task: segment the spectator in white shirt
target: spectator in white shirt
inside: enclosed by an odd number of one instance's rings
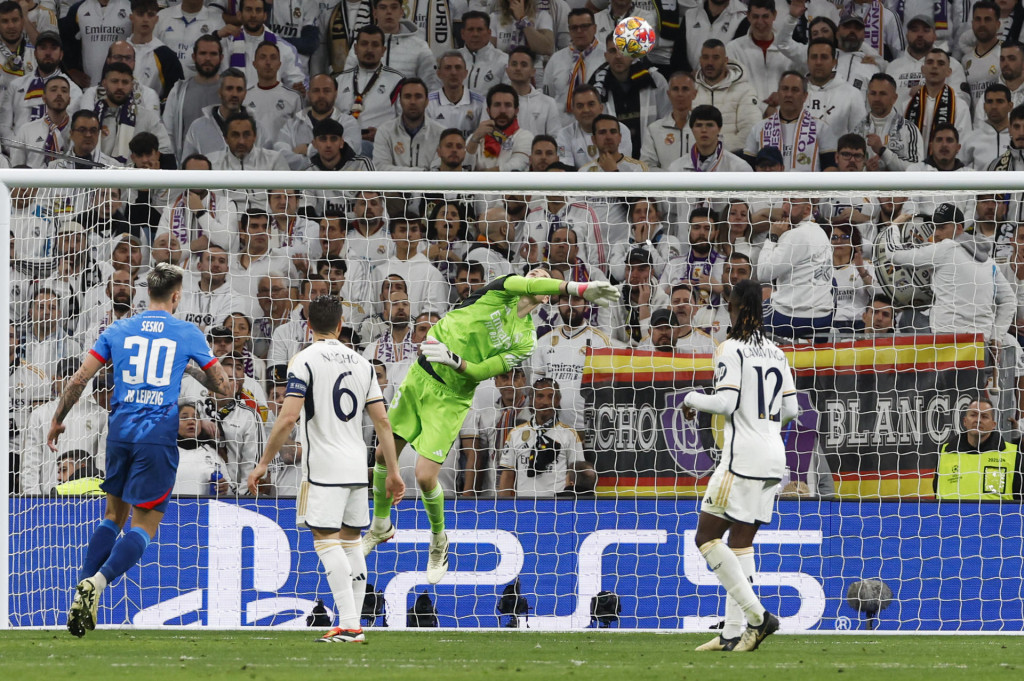
[[[557,416],[560,404],[558,383],[550,378],[541,378],[533,384],[532,395],[533,416],[530,422],[515,427],[508,435],[496,467],[500,474],[496,492],[500,497],[551,498],[573,488],[575,477],[572,472],[583,459],[582,441],[575,430],[558,421]]]
[[[864,96],[860,91],[837,76],[835,70],[838,62],[837,57],[838,52],[834,44],[821,39],[811,40],[807,47],[808,79],[808,94],[804,106],[816,119],[826,124],[837,137],[850,131],[862,121],[867,112],[864,103]]]
[[[533,133],[519,127],[517,118],[519,98],[518,94],[512,86],[505,84],[492,86],[487,95],[487,120],[482,121],[470,137],[466,146],[467,154],[475,155],[474,171],[516,171],[527,170]]]
[[[243,111],[229,115],[224,124],[224,140],[227,148],[208,155],[214,170],[273,170],[286,171],[290,169],[282,155],[276,151],[256,146],[258,128],[255,121]]]
[[[720,137],[722,122],[721,112],[712,105],[701,105],[694,108],[690,116],[690,128],[694,137],[694,143],[689,152],[676,160],[668,167],[668,171],[727,172],[752,172],[752,168],[747,161],[725,149]]]
[[[20,145],[11,147],[10,158],[12,166],[26,165],[32,168],[42,168],[54,157],[29,150],[34,149],[47,152],[63,153],[68,149],[70,142],[70,116],[67,111],[71,99],[70,90],[70,82],[65,76],[53,76],[46,82],[43,92],[43,101],[45,105],[45,113],[40,119],[23,124],[16,133],[15,139]]]
[[[36,36],[37,31],[27,19],[21,5],[17,1],[5,0],[0,3],[0,59],[3,63],[0,67],[0,93],[14,79],[34,70],[35,66],[31,48],[32,39]],[[28,26],[32,26],[32,35],[28,34]]]
[[[378,26],[363,26],[357,30],[353,51],[356,63],[337,76],[338,90],[336,108],[351,115],[358,120],[362,131],[362,155],[372,155],[374,138],[378,127],[396,117],[395,104],[403,77],[401,73],[383,64],[382,60],[385,53],[384,33]]]
[[[935,230],[932,242],[915,248],[896,243],[894,238],[897,226],[888,229],[884,243],[894,265],[898,266],[909,265],[915,268],[929,268],[932,272],[932,289],[934,296],[930,318],[930,329],[936,333],[982,333],[987,341],[1000,344],[1014,318],[1016,303],[1012,290],[1002,272],[991,259],[992,242],[964,234],[964,214],[951,203],[944,203],[937,208],[933,216]]]
[[[460,49],[466,60],[468,71],[466,83],[471,90],[483,96],[491,86],[503,81],[506,67],[508,63],[508,54],[495,46],[492,41],[491,18],[489,13],[475,10],[463,13],[460,34],[464,46]]]
[[[301,94],[305,93],[307,78],[306,69],[295,48],[289,43],[266,28],[267,16],[267,3],[263,0],[240,0],[237,17],[243,29],[232,38],[228,39],[225,49],[228,55],[228,66],[242,70],[245,74],[248,82],[255,82],[257,75],[252,62],[257,48],[261,43],[267,41],[277,43],[281,49],[281,64],[278,79]]]
[[[402,114],[393,120],[380,126],[377,131],[374,142],[374,165],[377,170],[428,170],[435,158],[440,135],[445,128],[439,123],[427,117],[428,97],[427,85],[420,78],[406,78],[402,83],[399,98]]]
[[[356,119],[335,107],[337,96],[337,83],[331,75],[319,74],[311,77],[307,97],[309,106],[302,109],[285,121],[283,129],[275,138],[273,148],[281,152],[294,170],[305,170],[311,162],[314,152],[312,145],[314,138],[313,130],[317,124],[329,120],[339,123],[343,129],[347,130],[354,146],[361,149],[361,137]]]
[[[531,145],[529,171],[538,172],[546,171],[551,164],[560,162],[558,154],[558,145],[556,139],[549,135],[536,135]],[[566,166],[570,168],[575,168],[572,166]]]
[[[984,94],[983,109],[984,113],[975,124],[974,129],[964,139],[960,153],[960,158],[966,166],[979,170],[986,170],[991,162],[1003,154],[1010,142],[1009,125],[1009,113],[1013,108],[1011,92],[1007,86],[1001,83],[996,83],[988,86]]]
[[[156,259],[157,242],[161,235],[170,234],[178,250],[186,255],[196,257],[212,243],[219,245],[230,252],[237,252],[237,236],[231,222],[234,218],[235,207],[225,191],[200,188],[183,190],[164,212],[157,228],[154,243],[154,264],[163,260]],[[181,165],[182,170],[213,170],[209,159],[201,155],[193,155],[184,159]],[[178,265],[177,258],[171,258],[170,263]],[[173,242],[167,241],[168,248]]]
[[[910,93],[923,84],[922,66],[925,58],[930,50],[935,47],[938,39],[933,18],[926,15],[915,15],[906,22],[906,51],[896,59],[890,60],[884,71],[895,80],[898,97],[903,101],[910,96]],[[957,59],[950,59],[952,73],[948,81],[959,93],[965,85],[965,75],[963,67]]]
[[[970,12],[971,19],[970,30],[961,35],[960,49],[958,53],[962,55],[966,80],[970,97],[974,102],[981,101],[986,86],[997,81],[1000,61],[1000,9],[997,3],[992,0],[981,0],[973,3]]]
[[[693,105],[710,104],[719,109],[723,116],[723,140],[726,149],[733,151],[743,148],[744,138],[762,117],[757,93],[750,80],[754,75],[747,76],[741,65],[730,63],[723,43],[715,38],[706,42],[700,51],[700,70],[696,77],[697,94]]]
[[[100,147],[103,152],[123,162],[127,161],[129,157],[128,143],[138,132],[151,132],[159,139],[161,153],[171,153],[170,139],[160,119],[159,114],[146,107],[139,105],[132,96],[133,75],[131,70],[126,64],[111,62],[104,67],[102,86],[105,94],[97,101],[94,107],[101,122],[102,133],[100,143]]]
[[[1024,44],[1005,42],[1000,46],[999,59],[999,66],[1000,76],[989,85],[999,84],[1005,85],[1011,93],[1010,100],[1013,106],[1024,103]],[[984,93],[982,93],[974,103],[974,114],[975,125],[984,119]]]
[[[284,128],[286,121],[302,109],[302,97],[297,93],[280,82],[277,77],[280,67],[280,48],[276,43],[264,42],[257,47],[252,61],[257,74],[257,81],[248,87],[245,104],[246,108],[257,124],[257,128],[267,134],[276,137]]]
[[[508,65],[505,71],[506,78],[519,95],[519,111],[518,118],[520,125],[536,135],[543,134],[553,134],[564,125],[556,101],[533,86],[536,73],[534,53],[527,46],[518,46],[511,51],[508,57]]]
[[[649,124],[644,131],[640,160],[644,161],[652,169],[666,169],[677,159],[689,153],[693,142],[693,136],[689,125],[690,113],[696,93],[696,85],[692,76],[684,72],[677,72],[669,78],[667,91],[672,110],[669,114]]]
[[[593,85],[587,84],[576,87],[573,96],[573,122],[568,126],[558,131],[555,136],[558,143],[559,160],[566,165],[579,168],[598,158],[598,150],[592,139],[593,127],[596,117],[604,112],[604,107],[597,89]],[[618,150],[624,155],[632,153],[632,138],[628,128],[620,123],[622,141]]]
[[[400,0],[373,0],[373,15],[377,26],[381,29],[384,39],[383,63],[388,67],[397,71],[404,77],[418,77],[428,84],[428,89],[435,89],[440,85],[435,68],[435,57],[429,45],[420,35],[420,31],[414,22],[403,17],[404,9]],[[351,68],[356,65],[357,56],[350,53],[346,61],[346,68]]]
[[[221,10],[212,5],[206,6],[203,0],[181,0],[181,4],[175,5],[168,4],[167,8],[159,11],[155,33],[163,43],[175,51],[187,77],[195,76],[196,72],[195,64],[190,57],[194,52],[194,46],[201,37],[213,35],[217,40],[231,36],[241,29],[236,26],[226,27]]]
[[[551,56],[555,50],[554,21],[551,13],[545,9],[541,9],[537,0],[497,0],[492,4],[491,25],[494,36],[492,40],[498,49],[507,52],[516,45],[525,44],[540,56]]]
[[[120,63],[129,67],[133,72],[131,95],[132,99],[137,105],[148,108],[160,116],[161,110],[160,95],[152,88],[139,82],[134,76],[136,64],[136,54],[135,47],[126,40],[121,40],[112,44],[109,48],[104,67],[113,63]],[[84,90],[78,104],[80,108],[94,108],[97,101],[103,98],[103,92],[100,83]]]
[[[968,95],[957,91],[947,82],[952,74],[949,53],[934,47],[926,56],[921,71],[925,81],[917,92],[912,94],[902,103],[905,118],[921,132],[926,150],[936,125],[940,123],[953,123],[963,137],[971,129],[971,114]]]
[[[35,69],[20,77],[14,78],[0,94],[0,135],[11,138],[21,126],[41,117],[43,112],[42,94],[45,83],[52,77],[59,75],[66,76],[61,70],[61,64],[64,54],[60,37],[57,33],[47,31],[38,36],[34,51]],[[77,102],[83,93],[73,79],[70,83],[71,104],[68,108],[73,114],[77,109]]]
[[[449,298],[449,287],[443,276],[423,252],[426,224],[417,212],[411,211],[393,218],[390,223],[391,238],[395,245],[395,257],[376,271],[375,275],[380,279],[385,279],[388,275],[397,274],[410,284],[408,296],[413,316],[432,310],[445,309]]]
[[[201,109],[202,115],[195,119],[186,131],[182,145],[182,154],[186,157],[196,154],[210,155],[225,148],[224,136],[223,132],[226,121],[233,114],[244,113],[244,101],[247,94],[247,82],[244,74],[240,69],[228,68],[220,75],[218,89],[219,105],[211,105]]]
[[[772,297],[773,316],[765,320],[765,327],[777,335],[792,338],[803,338],[830,329],[833,315],[833,274],[831,241],[822,228],[813,220],[811,199],[787,199],[783,205],[783,219],[772,222],[768,241],[763,245],[758,264],[758,278],[763,282],[774,281],[775,288]]]
[[[67,46],[67,67],[69,75],[84,88],[99,82],[109,46],[117,41],[126,39],[131,31],[129,0],[85,0],[71,6],[60,20],[60,31],[63,41]]]
[[[569,11],[568,24],[570,35],[570,45],[554,53],[549,60],[544,70],[543,92],[553,98],[563,111],[562,121],[563,125],[568,124],[572,113],[572,99],[575,88],[588,82],[605,60],[602,44],[596,38],[596,25],[593,12],[586,8],[577,8]]]
[[[906,120],[895,106],[897,101],[896,84],[893,78],[887,74],[875,74],[869,82],[867,98],[869,113],[853,132],[865,138],[868,147],[872,153],[867,166],[869,170],[886,170],[893,171],[906,170],[909,165],[920,162],[924,159],[925,149],[920,132],[916,127]]]
[[[134,66],[134,75],[138,82],[156,91],[161,101],[165,100],[173,86],[184,77],[183,69],[177,53],[153,34],[157,24],[157,15],[160,8],[156,0],[132,0],[132,9],[129,17],[133,28],[128,40],[135,50],[136,62]]]
[[[483,95],[477,94],[464,85],[468,72],[463,54],[455,49],[445,53],[437,59],[438,73],[442,87],[429,93],[427,111],[427,117],[436,121],[445,128],[459,128],[465,136],[471,134],[483,117],[485,102]]]
[[[320,38],[319,16],[323,7],[317,0],[277,0],[270,3],[270,8],[267,13],[267,26],[294,47],[300,56],[300,61],[306,64],[317,48]]]
[[[239,295],[227,281],[230,265],[229,254],[217,244],[212,243],[200,255],[197,269],[199,273],[198,281],[183,289],[181,302],[174,315],[180,319],[194,323],[202,329],[221,324],[231,312],[240,312],[250,317],[254,315],[255,301],[249,296]]]
[[[776,32],[777,11],[775,0],[750,0],[747,17],[750,27],[747,33],[728,42],[726,48],[729,59],[742,65],[744,72],[751,75],[751,79],[761,102],[768,102],[782,73],[789,69],[798,68],[805,59],[802,54],[803,45],[791,39],[792,33],[797,24],[797,18],[793,16],[793,9],[799,3],[792,3],[785,17],[780,21]]]

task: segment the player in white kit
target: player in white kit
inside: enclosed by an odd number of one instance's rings
[[[721,635],[696,649],[700,651],[752,651],[780,626],[778,618],[763,607],[749,582],[756,570],[752,545],[758,526],[771,521],[776,490],[785,470],[786,457],[780,429],[799,414],[793,376],[783,352],[765,337],[760,284],[748,279],[735,285],[728,302],[731,325],[725,341],[716,348],[715,395],[690,392],[684,398],[684,416],[693,419],[698,410],[726,416],[722,457],[708,484],[698,520],[696,544],[728,594],[725,627]],[[721,540],[727,529],[730,535],[728,546]]]
[[[366,583],[366,565],[359,532],[369,524],[368,499],[368,449],[362,433],[363,411],[371,417],[389,472],[386,482],[387,491],[397,505],[406,490],[400,476],[393,436],[382,393],[370,362],[338,341],[342,323],[342,301],[336,297],[322,296],[309,303],[308,322],[313,334],[313,343],[293,356],[288,366],[286,395],[261,458],[248,477],[248,488],[254,495],[270,464],[295,426],[299,425],[302,454],[302,480],[297,505],[297,525],[313,531],[315,548],[326,573],[338,613],[339,623],[317,641],[325,642],[365,643],[360,618]]]

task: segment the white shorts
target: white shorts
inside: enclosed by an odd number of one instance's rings
[[[302,481],[297,503],[297,526],[326,531],[339,531],[343,526],[351,528],[364,528],[370,524],[368,488],[364,486],[326,486],[312,485],[307,481]]]
[[[759,523],[766,524],[771,521],[779,480],[763,480],[742,478],[731,473],[726,466],[718,466],[711,477],[701,505],[701,511],[732,521],[750,524]]]

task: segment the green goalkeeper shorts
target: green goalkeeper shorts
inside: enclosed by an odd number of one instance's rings
[[[470,408],[473,396],[454,392],[447,386],[429,375],[418,363],[414,363],[393,398],[388,416],[391,423],[394,434],[412,445],[418,454],[434,462],[443,463],[459,434]]]

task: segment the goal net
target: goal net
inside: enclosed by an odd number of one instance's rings
[[[365,624],[402,628],[424,623],[425,592],[441,627],[709,629],[724,617],[724,594],[693,542],[702,493],[722,451],[722,419],[686,419],[680,406],[687,391],[711,389],[716,369],[712,354],[729,329],[728,292],[743,278],[761,281],[765,318],[795,371],[802,415],[783,430],[788,462],[773,520],[757,533],[755,587],[767,608],[781,616],[784,630],[1021,631],[1024,627],[1023,457],[1016,450],[1024,359],[1017,340],[1024,237],[1018,235],[1021,181],[1007,173],[815,174],[651,174],[639,175],[338,173],[339,178],[297,173],[0,171],[0,226],[10,240],[7,280],[9,431],[2,558],[1,627],[63,627],[89,535],[102,517],[106,435],[113,377],[101,372],[72,411],[56,452],[45,441],[59,392],[106,327],[147,307],[146,272],[157,262],[177,263],[188,271],[177,316],[198,325],[237,383],[235,398],[219,398],[186,377],[179,402],[179,466],[171,506],[142,562],[104,592],[100,626],[301,627],[320,599],[330,615],[334,605],[307,532],[294,526],[303,453],[292,434],[256,498],[245,487],[283,400],[287,360],[311,341],[304,307],[319,295],[340,295],[345,307],[342,341],[370,358],[387,399],[394,395],[432,324],[496,278],[544,266],[557,278],[621,284],[621,301],[605,309],[563,296],[531,312],[539,341],[520,368],[482,384],[440,474],[452,551],[450,570],[438,586],[426,585],[429,526],[417,493],[412,449],[399,456],[408,497],[392,514],[399,534],[370,554]],[[777,397],[768,384],[755,387],[769,406]],[[366,424],[367,464],[372,467],[373,428]]]

